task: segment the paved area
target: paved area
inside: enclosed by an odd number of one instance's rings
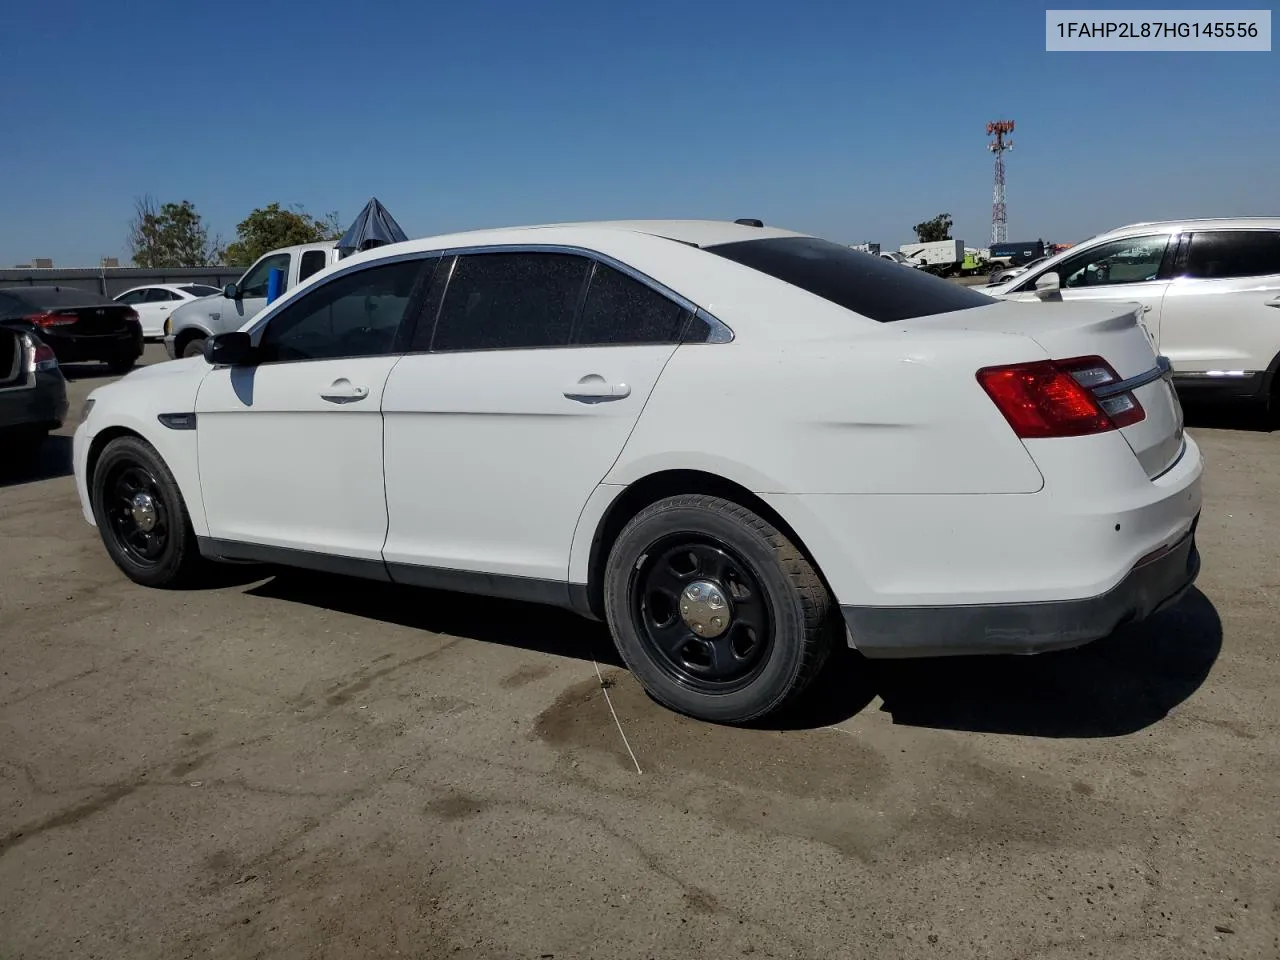
[[[731,730],[680,719],[648,701],[618,664],[600,628],[550,610],[301,574],[264,575],[194,592],[146,591],[123,579],[77,511],[65,437],[52,443],[37,474],[0,487],[0,956],[7,958],[604,958],[741,957],[888,958],[1276,958],[1280,944],[1280,434],[1241,429],[1229,413],[1194,429],[1209,459],[1200,590],[1158,619],[1080,651],[1028,659],[869,664],[846,657],[807,715],[785,730]],[[637,774],[602,696],[595,659],[643,772]],[[73,409],[96,381],[91,369],[73,369]]]

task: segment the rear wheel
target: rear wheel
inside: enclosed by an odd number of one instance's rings
[[[184,358],[203,355],[205,344],[205,338],[201,337],[194,337],[186,342],[181,351],[180,356]]]
[[[727,723],[749,722],[794,705],[824,665],[836,634],[836,610],[819,576],[796,546],[764,519],[738,504],[713,496],[685,495],[661,500],[637,514],[620,533],[607,561],[604,590],[607,620],[624,661],[652,697],[672,709],[702,719]]]
[[[127,372],[131,370],[135,367],[137,360],[136,356],[128,358],[124,358],[108,361],[108,370],[112,373],[118,374]]]
[[[171,472],[154,448],[139,437],[121,437],[109,442],[99,458],[90,481],[91,503],[98,529],[112,561],[131,579],[142,585],[164,588],[181,586],[194,579],[204,567],[183,499]]]

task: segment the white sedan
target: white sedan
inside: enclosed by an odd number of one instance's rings
[[[1174,601],[1195,581],[1202,464],[1167,375],[1129,304],[1015,304],[809,236],[773,228],[704,221],[643,221],[500,229],[409,241],[348,257],[297,286],[236,331],[212,338],[203,355],[145,368],[92,392],[74,440],[75,476],[85,515],[124,574],[140,584],[169,588],[197,579],[208,561],[264,561],[401,583],[557,604],[606,621],[625,661],[654,698],[681,712],[720,722],[746,722],[795,704],[838,642],[875,657],[1038,652],[1086,643]]]
[[[132,288],[115,297],[114,301],[131,306],[138,315],[142,325],[144,338],[159,339],[165,335],[165,322],[174,309],[187,302],[209,296],[220,295],[222,290],[205,284],[189,283],[185,284],[155,284]]]

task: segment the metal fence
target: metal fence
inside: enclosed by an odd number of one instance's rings
[[[111,297],[134,287],[162,283],[200,283],[218,287],[239,280],[243,270],[235,267],[159,268],[110,267],[104,268],[55,268],[28,268],[0,269],[0,288],[28,286],[64,286],[92,291]]]

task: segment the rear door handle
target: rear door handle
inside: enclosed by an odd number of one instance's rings
[[[591,403],[604,402],[623,399],[630,395],[631,389],[626,383],[611,383],[598,374],[591,374],[581,378],[578,382],[564,390],[564,397],[580,402]]]
[[[353,385],[345,378],[340,378],[320,393],[321,398],[331,403],[349,403],[361,400],[368,396],[369,392],[368,387]]]

